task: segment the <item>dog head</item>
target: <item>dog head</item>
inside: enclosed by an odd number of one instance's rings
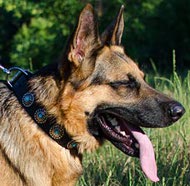
[[[61,113],[61,121],[68,132],[78,143],[80,152],[84,150],[92,150],[98,147],[104,139],[111,141],[114,145],[125,153],[132,156],[140,156],[142,168],[147,176],[153,181],[157,181],[153,149],[151,143],[145,134],[139,127],[148,127],[152,128],[169,126],[180,118],[183,114],[185,110],[181,104],[169,97],[157,91],[148,85],[144,79],[144,74],[133,61],[126,54],[123,47],[120,45],[124,26],[123,15],[123,5],[121,8],[115,20],[108,27],[101,36],[99,36],[96,19],[93,9],[91,5],[87,5],[80,14],[79,21],[75,31],[68,44],[67,49],[62,58],[59,64],[59,70],[61,74],[63,85],[60,99],[58,100]]]

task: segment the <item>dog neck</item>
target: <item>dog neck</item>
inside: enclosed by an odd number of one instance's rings
[[[44,100],[45,100],[52,105],[54,105],[55,97],[57,91],[56,90],[56,83],[53,79],[51,74],[50,76],[45,78],[48,79],[48,84],[46,90],[42,87],[39,86],[44,86],[47,81],[44,80],[43,76],[48,76],[45,74],[39,77],[38,73],[33,75],[32,73],[28,72],[24,73],[20,73],[11,83],[9,81],[9,87],[14,93],[20,103],[25,110],[39,127],[51,138],[64,148],[68,149],[76,154],[77,154],[77,144],[72,138],[66,131],[63,126],[59,124],[54,116],[49,112],[50,108],[46,108],[49,104],[44,103]],[[53,93],[53,95],[50,88],[50,87],[54,86]],[[46,99],[43,99],[44,96]],[[35,84],[34,82],[35,79]]]

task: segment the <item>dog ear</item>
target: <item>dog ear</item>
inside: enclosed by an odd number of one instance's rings
[[[85,59],[83,58],[90,56],[91,53],[94,48],[97,44],[99,40],[98,33],[96,17],[92,6],[89,4],[88,3],[82,11],[79,17],[78,24],[73,36],[69,45],[69,50],[67,54],[70,62],[74,62],[74,64],[77,68],[78,67],[80,63]]]
[[[101,37],[101,41],[106,44],[113,45],[119,45],[121,44],[121,40],[124,28],[124,20],[123,15],[124,5],[122,5],[120,9],[118,14],[114,20],[106,29],[102,34]]]

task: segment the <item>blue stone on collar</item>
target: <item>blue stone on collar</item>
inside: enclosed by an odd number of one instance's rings
[[[28,92],[24,94],[22,98],[22,104],[26,107],[30,107],[34,102],[35,98],[33,93]]]
[[[46,122],[47,120],[47,113],[45,109],[40,109],[42,108],[38,109],[37,109],[34,114],[35,121],[40,124],[42,124]]]
[[[78,143],[73,140],[71,140],[67,145],[68,150],[69,149],[78,148]]]
[[[49,132],[50,136],[54,139],[61,139],[64,135],[64,128],[61,126],[57,124],[56,124],[52,126]]]

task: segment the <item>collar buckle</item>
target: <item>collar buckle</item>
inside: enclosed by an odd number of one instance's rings
[[[23,75],[26,77],[29,77],[33,74],[27,70],[17,67],[12,67],[8,69],[5,70],[7,71],[6,74],[7,74],[6,76],[6,80],[9,86],[12,88],[19,78]]]

